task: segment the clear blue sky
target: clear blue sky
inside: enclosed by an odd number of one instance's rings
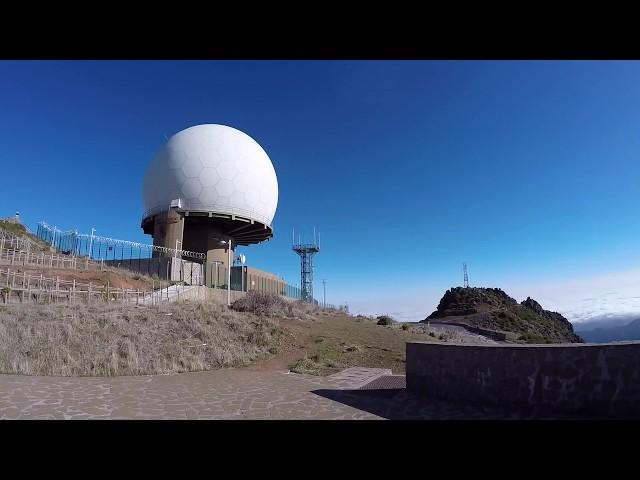
[[[0,63],[1,217],[19,211],[31,229],[41,219],[64,229],[96,230],[101,235],[150,242],[139,227],[142,212],[141,185],[146,166],[166,138],[189,126],[204,123],[224,123],[246,132],[261,144],[274,163],[280,189],[273,242],[243,249],[251,265],[278,273],[294,284],[299,281],[299,259],[290,249],[292,226],[309,234],[316,225],[322,234],[322,250],[316,258],[316,297],[322,294],[321,279],[327,278],[327,301],[350,304],[353,310],[385,311],[416,319],[430,313],[445,289],[462,283],[461,262],[468,262],[472,285],[499,286],[508,292],[533,282],[602,274],[639,265],[640,145],[640,62],[594,62],[570,61],[533,62],[329,61],[159,61],[72,61],[4,61]]]

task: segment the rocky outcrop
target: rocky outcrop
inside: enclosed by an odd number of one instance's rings
[[[538,302],[529,297],[520,304],[502,290],[498,288],[470,288],[456,287],[446,291],[435,312],[428,316],[423,322],[433,319],[445,319],[450,318],[454,321],[465,323],[471,326],[513,333],[512,338],[525,343],[578,343],[583,341],[573,330],[572,324],[559,313],[545,310]]]
[[[544,310],[539,303],[529,297],[524,301],[520,304],[539,314],[540,314],[545,311]]]

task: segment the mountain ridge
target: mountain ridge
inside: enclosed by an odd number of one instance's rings
[[[589,329],[584,329],[576,330],[587,342],[598,343],[602,343],[620,341],[640,340],[640,317],[623,325],[619,325],[608,327],[601,327]]]
[[[500,288],[466,287],[454,287],[446,291],[439,303],[437,309],[420,323],[424,323],[436,319],[445,322],[460,322],[475,327],[499,331],[508,333],[509,340],[519,343],[582,343],[584,340],[574,332],[572,324],[559,313],[546,310],[536,301],[530,297],[519,303]]]

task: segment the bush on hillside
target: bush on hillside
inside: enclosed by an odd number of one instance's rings
[[[387,315],[382,315],[377,317],[377,325],[385,325],[389,326],[394,324],[395,322],[391,316]]]
[[[301,301],[292,302],[277,294],[254,291],[250,291],[242,298],[232,303],[231,308],[236,311],[252,313],[261,316],[284,316],[306,319],[308,314],[317,313],[320,309],[315,305]]]

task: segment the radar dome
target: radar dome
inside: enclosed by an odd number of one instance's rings
[[[259,144],[248,135],[232,127],[214,124],[206,124],[190,127],[177,133],[161,148],[148,167],[144,180],[143,190],[145,217],[168,209],[173,200],[180,200],[180,208],[189,211],[237,215],[255,220],[270,226],[276,211],[278,198],[278,187],[276,173],[269,157]]]

